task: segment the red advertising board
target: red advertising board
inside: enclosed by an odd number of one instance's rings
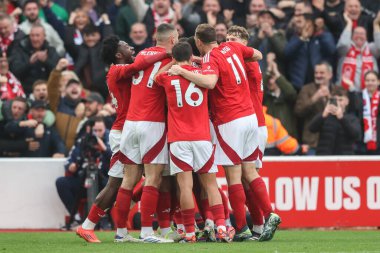
[[[380,226],[380,157],[343,157],[315,158],[272,158],[264,162],[264,167],[260,172],[267,185],[271,201],[275,211],[280,215],[283,221],[281,227],[295,228],[308,227],[341,227],[364,226]],[[218,182],[224,190],[228,190],[222,169],[218,176]]]

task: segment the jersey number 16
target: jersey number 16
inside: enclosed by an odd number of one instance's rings
[[[185,100],[188,105],[195,107],[200,106],[203,101],[203,94],[201,90],[195,86],[195,84],[191,82],[185,93]],[[174,86],[176,94],[177,102],[177,106],[179,107],[183,107],[182,94],[179,78],[171,81],[171,85]],[[198,96],[199,97],[195,100],[191,97],[195,92]]]

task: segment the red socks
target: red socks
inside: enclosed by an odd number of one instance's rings
[[[263,219],[263,215],[261,210],[257,203],[258,203],[257,200],[254,199],[252,191],[250,189],[245,191],[247,200],[246,203],[250,213],[251,218],[253,225],[262,225],[264,224]]]
[[[212,219],[214,219],[213,214],[210,209],[210,208],[209,204],[208,199],[202,199],[201,201],[202,209],[201,207],[203,219],[206,221],[206,219],[214,220]]]
[[[214,218],[214,222],[218,228],[219,225],[220,226],[225,226],[225,215],[224,208],[223,204],[220,204],[212,206],[211,205],[210,209]]]
[[[254,179],[250,184],[250,188],[252,192],[254,201],[255,201],[262,211],[264,217],[267,218],[273,211],[269,198],[265,183],[264,182],[261,177]]]
[[[116,223],[116,227],[119,228],[126,228],[127,224],[128,216],[130,208],[130,204],[132,195],[132,191],[130,190],[124,189],[120,187],[116,198],[116,203],[115,207],[117,215]]]
[[[183,225],[184,223],[186,233],[191,233],[195,232],[195,225],[194,227],[195,221],[195,210],[193,207],[192,209],[188,209],[184,210],[181,211],[182,215]]]
[[[169,192],[159,192],[159,196],[157,208],[157,218],[160,228],[166,228],[170,227],[170,220],[171,200],[171,193]]]
[[[141,199],[143,188],[143,184],[138,184],[134,189],[133,191],[132,200],[136,203],[140,201]]]
[[[153,218],[157,208],[157,203],[159,198],[159,194],[158,189],[152,186],[144,186],[141,198],[141,207],[140,205],[141,213],[141,226],[144,227],[150,227],[152,226]]]
[[[224,211],[225,219],[229,219],[230,218],[229,205],[229,201],[227,197],[221,188],[218,188],[221,196],[223,205],[224,207]]]
[[[228,189],[230,202],[232,209],[233,210],[236,223],[236,230],[239,231],[246,226],[246,217],[245,204],[246,198],[242,184],[236,184],[234,185],[230,185]]]

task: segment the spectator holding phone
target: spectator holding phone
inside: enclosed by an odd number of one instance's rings
[[[319,133],[319,138],[316,150],[316,155],[354,155],[354,143],[360,139],[361,135],[361,128],[358,117],[345,111],[349,103],[348,93],[343,87],[334,87],[328,102],[323,111],[323,112],[315,116],[311,122],[309,128],[312,133]]]

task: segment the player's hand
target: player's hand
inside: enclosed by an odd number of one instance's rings
[[[72,173],[75,173],[77,171],[77,167],[76,163],[71,163],[68,168],[68,171]]]
[[[169,75],[181,75],[182,71],[182,67],[181,67],[178,65],[173,65],[168,71]]]
[[[61,58],[58,62],[56,66],[56,70],[59,71],[61,71],[65,69],[69,64],[68,60],[65,58]]]

